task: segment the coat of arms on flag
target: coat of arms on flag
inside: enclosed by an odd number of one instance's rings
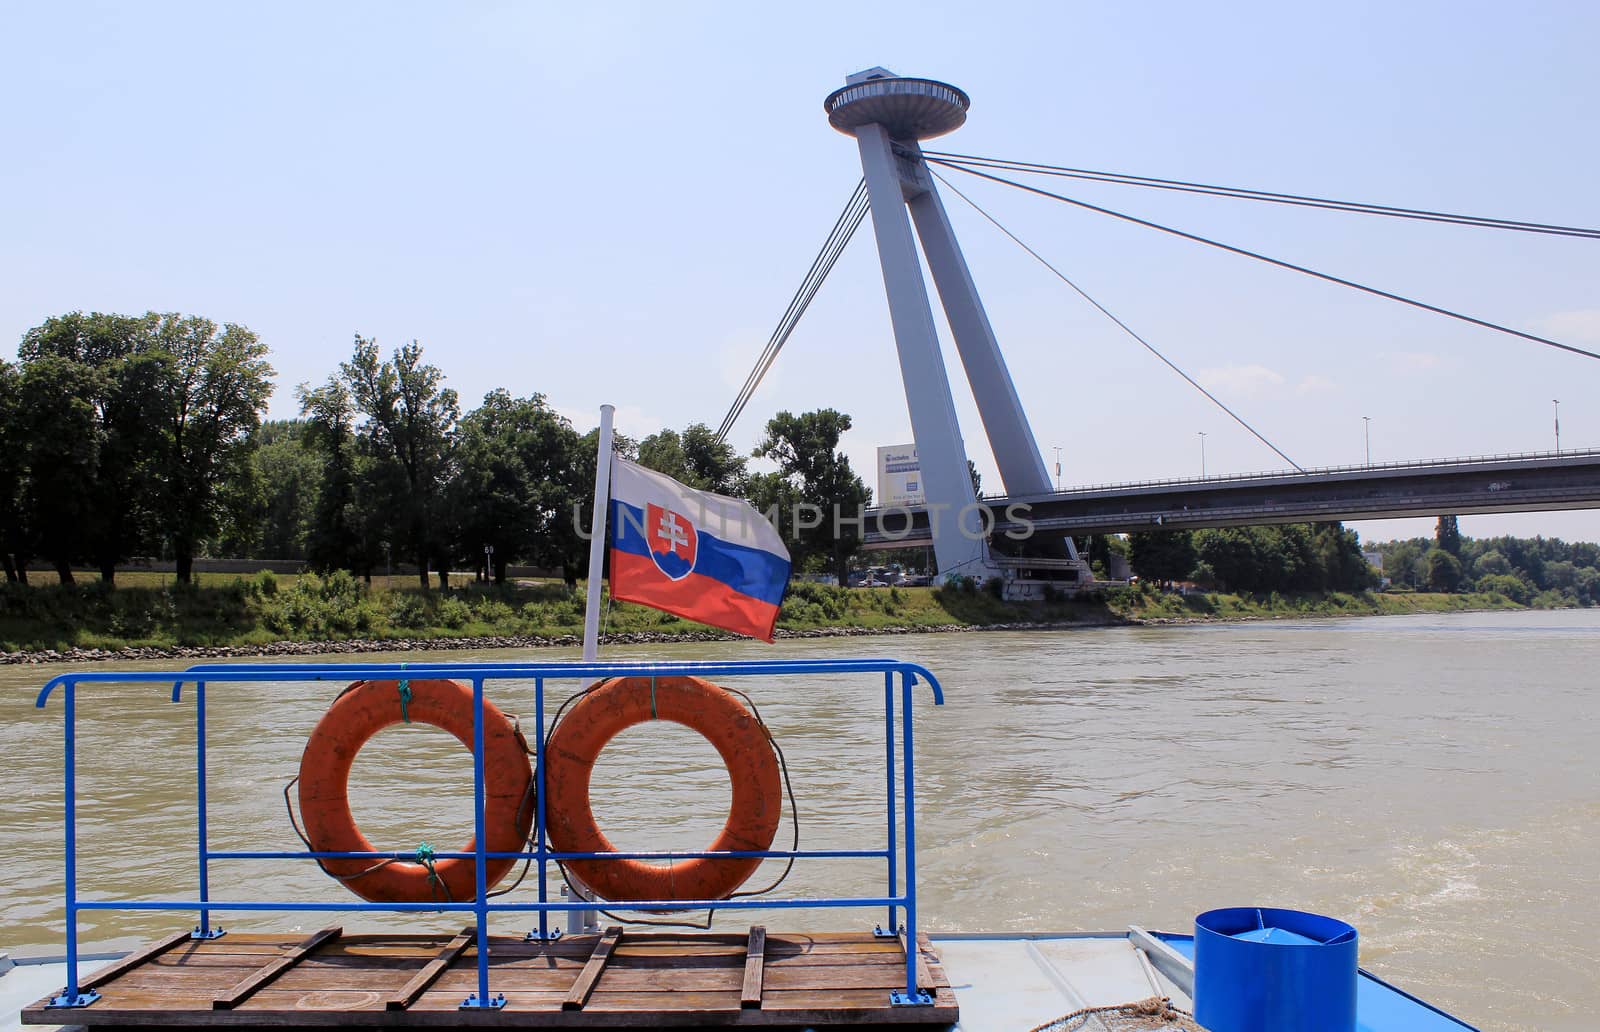
[[[698,534],[693,524],[687,516],[650,503],[646,511],[646,533],[650,549],[650,555],[659,570],[674,581],[681,580],[693,570],[696,558]]]
[[[790,571],[789,554],[776,530],[748,502],[687,487],[665,475],[621,459],[614,459],[611,480],[611,594],[614,599],[651,606],[686,618],[770,642]]]

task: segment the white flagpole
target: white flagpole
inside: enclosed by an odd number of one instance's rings
[[[597,660],[602,576],[605,546],[607,539],[607,518],[609,507],[609,485],[611,469],[614,406],[605,403],[601,408],[601,418],[599,430],[589,560],[582,658],[585,663]]]

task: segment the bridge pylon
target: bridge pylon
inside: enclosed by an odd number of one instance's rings
[[[1007,494],[1014,497],[1044,494],[1052,490],[1048,471],[918,141],[956,130],[965,120],[970,98],[958,88],[933,80],[899,77],[880,67],[849,75],[846,85],[824,101],[830,124],[858,142],[884,282],[941,576],[958,575],[985,577],[1001,574],[1002,562],[988,550],[985,508],[979,504],[968,473],[967,457],[917,251],[919,239]],[[1030,551],[1042,558],[1068,559],[1082,568],[1070,537],[1029,541]]]

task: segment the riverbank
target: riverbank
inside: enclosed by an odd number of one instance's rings
[[[283,578],[262,572],[253,578],[195,586],[7,586],[0,594],[0,664],[344,655],[384,652],[573,647],[580,643],[583,593],[558,584],[470,585],[447,592],[391,587],[374,589],[345,574]],[[1007,630],[1061,630],[1116,625],[1473,611],[1526,608],[1500,594],[1385,593],[1243,596],[1218,593],[1175,594],[1147,586],[1111,588],[1076,598],[1012,604],[972,587],[851,589],[796,582],[784,602],[777,634],[780,639]],[[728,634],[646,608],[607,602],[602,637],[607,644],[651,644],[727,640]]]

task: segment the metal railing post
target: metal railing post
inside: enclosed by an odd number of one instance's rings
[[[208,783],[206,725],[206,681],[196,681],[195,697],[196,703],[197,771],[197,821],[199,898],[202,903],[209,902]],[[199,912],[199,922],[191,936],[197,939],[219,938],[224,932],[221,928],[213,930],[210,925],[210,910],[202,906]]]
[[[472,677],[473,700],[474,826],[475,830],[474,849],[475,896],[473,909],[476,923],[477,961],[477,992],[463,1000],[461,1009],[497,1009],[505,1005],[504,996],[490,999],[488,976],[489,949],[488,936],[488,910],[486,868],[487,861],[485,779],[484,677],[480,675]]]
[[[544,750],[545,734],[544,707],[544,677],[535,678],[536,741],[535,746],[535,850],[538,868],[538,901],[542,905],[548,902],[547,889],[547,846],[545,838],[546,803]],[[538,917],[538,941],[549,941],[548,911],[541,906]]]
[[[94,991],[84,992],[80,987],[78,952],[76,856],[75,721],[76,680],[68,678],[64,683],[65,694],[64,713],[64,799],[65,853],[64,875],[65,889],[65,914],[67,938],[67,983],[60,995],[49,1000],[49,1007],[84,1007],[99,999],[100,994]]]
[[[920,990],[917,984],[917,968],[916,959],[918,955],[915,838],[914,732],[912,690],[915,683],[915,675],[908,670],[902,671],[903,778],[905,837],[905,909],[906,917],[904,943],[907,970],[905,994],[891,993],[891,1003],[895,1005],[911,1005],[932,1004],[932,997]]]
[[[886,670],[884,677],[885,685],[886,806],[887,818],[887,895],[893,898],[897,893],[898,880],[897,861],[897,826],[895,769],[894,673]],[[880,936],[894,937],[898,928],[898,908],[891,904],[887,909],[887,925],[876,930]]]

